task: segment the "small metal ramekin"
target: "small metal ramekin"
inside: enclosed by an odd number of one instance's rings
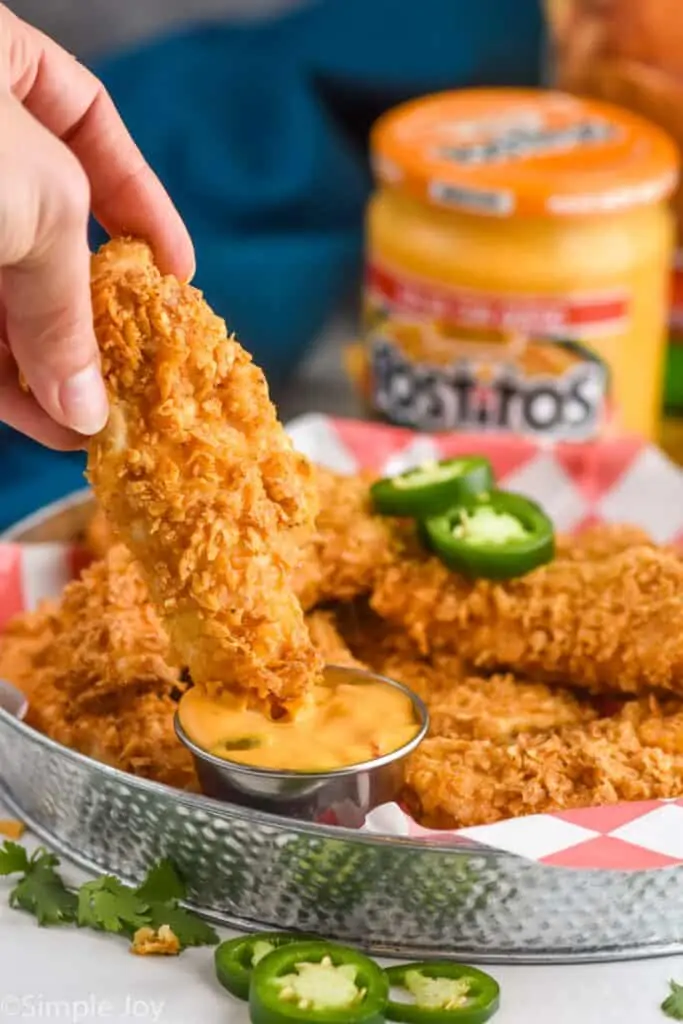
[[[411,699],[415,715],[416,733],[412,739],[396,750],[375,759],[326,772],[315,773],[260,768],[215,756],[199,747],[186,734],[176,712],[174,724],[177,736],[192,753],[202,792],[212,798],[301,820],[330,823],[355,828],[360,826],[371,809],[396,797],[402,778],[400,762],[420,744],[428,729],[428,711],[421,699],[400,682],[369,672],[343,666],[326,666],[327,679],[333,672],[335,681],[356,683],[379,682],[395,687]]]

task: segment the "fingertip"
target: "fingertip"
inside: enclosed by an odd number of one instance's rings
[[[196,260],[193,243],[185,226],[179,218],[178,226],[173,232],[169,232],[169,237],[165,239],[162,247],[154,247],[159,268],[163,274],[171,274],[184,284],[190,284],[196,272]]]
[[[63,382],[59,390],[59,401],[65,425],[78,433],[87,437],[99,433],[106,424],[109,412],[107,396],[98,361],[94,361],[82,369],[74,373]]]
[[[82,450],[87,446],[87,440],[83,436],[55,422],[38,404],[32,396],[26,394],[19,389],[18,384],[4,383],[0,379],[0,423],[4,423],[45,447],[57,451],[68,452]]]

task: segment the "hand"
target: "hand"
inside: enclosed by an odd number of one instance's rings
[[[90,210],[109,233],[142,237],[151,244],[161,269],[188,281],[195,269],[191,240],[168,196],[134,144],[102,84],[63,49],[0,5],[0,419],[50,447],[66,449],[83,447],[85,435],[97,433],[106,423],[107,405],[92,322],[87,226]],[[18,369],[22,372],[31,394],[20,388]]]

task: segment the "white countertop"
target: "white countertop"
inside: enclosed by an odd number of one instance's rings
[[[211,948],[191,949],[176,958],[132,956],[124,939],[67,926],[39,928],[33,918],[6,905],[11,881],[0,878],[0,1023],[26,1020],[94,1024],[99,1021],[157,1024],[248,1024],[247,1012],[215,982]],[[658,1007],[667,994],[669,977],[683,982],[683,956],[603,965],[540,967],[496,966],[487,968],[501,984],[502,1006],[494,1024],[667,1024]],[[62,874],[76,885],[86,876],[65,864]],[[31,838],[21,840],[32,847]]]
[[[39,928],[31,917],[3,906],[0,911],[0,1021],[46,1020],[83,1024],[105,1020],[113,1022],[141,1021],[167,1024],[248,1024],[248,1014],[214,981],[211,949],[188,950],[178,958],[141,958],[130,955],[125,941],[114,936],[93,934],[73,928]],[[568,967],[490,967],[502,988],[502,1007],[494,1022],[500,1024],[666,1024],[658,1007],[667,992],[667,980],[673,976],[683,980],[683,957],[617,964]]]

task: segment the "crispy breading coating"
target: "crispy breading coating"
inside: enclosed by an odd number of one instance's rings
[[[440,737],[428,738],[409,759],[406,772],[406,804],[425,826],[437,828],[460,828],[492,823],[509,817],[557,811],[568,808],[606,805],[619,802],[673,797],[683,792],[683,757],[641,743],[633,723],[619,718],[601,720],[580,728],[572,727],[534,735],[524,734],[504,745],[495,741]]]
[[[649,695],[637,700],[628,701],[619,712],[620,718],[632,724],[635,729],[641,743],[645,746],[656,747],[669,753],[683,755],[683,701],[677,698],[660,700],[654,695]]]
[[[306,631],[303,613],[289,583],[303,537],[313,524],[317,502],[311,465],[293,450],[270,401],[265,378],[195,289],[159,273],[144,242],[116,240],[104,246],[92,261],[92,289],[95,325],[111,407],[108,425],[90,444],[88,474],[98,499],[122,540],[138,558],[178,659],[189,668],[194,682],[212,690],[239,689],[269,711],[294,708],[305,696],[323,667]]]
[[[551,688],[541,683],[517,679],[511,675],[494,675],[488,678],[468,674],[464,679],[448,689],[437,689],[434,695],[426,697],[430,714],[430,735],[450,737],[456,736],[505,742],[512,737],[522,734],[531,734],[588,722],[597,718],[597,712],[589,702],[580,700],[576,694],[561,688]],[[444,670],[437,654],[432,670],[436,678],[443,678]]]
[[[335,625],[354,655],[378,673],[401,682],[415,692],[427,704],[430,715],[430,736],[456,736],[502,740],[522,732],[536,732],[589,721],[597,717],[597,712],[590,702],[565,689],[504,675],[485,677],[476,674],[456,655],[440,650],[425,656],[406,634],[378,617],[363,603],[335,608]]]
[[[343,639],[355,657],[374,671],[384,673],[388,664],[394,660],[411,664],[416,661],[426,661],[417,645],[404,629],[381,617],[372,610],[364,598],[344,604],[333,605],[336,626]],[[456,672],[458,678],[462,673],[462,666]],[[450,661],[454,663],[458,660],[453,657]]]
[[[556,540],[556,558],[565,558],[576,561],[583,560],[593,561],[619,554],[633,547],[655,546],[653,540],[645,530],[632,524],[610,523],[599,523],[588,527],[576,535],[557,535]]]
[[[22,822],[16,819],[0,819],[0,836],[9,839],[13,841],[17,841],[22,838],[26,830],[26,825]]]
[[[148,588],[139,566],[125,546],[118,544],[111,548],[104,559],[85,570],[81,578],[70,583],[65,589],[54,618],[54,637],[47,660],[57,685],[67,690],[73,711],[86,713],[111,695],[117,695],[128,686],[139,691],[174,686],[179,680],[179,667],[173,667],[169,641],[156,611],[150,602]]]
[[[4,679],[20,689],[30,699],[36,684],[40,670],[49,654],[54,635],[53,613],[59,603],[55,600],[45,600],[36,611],[28,611],[18,615],[6,625],[0,637],[0,679]]]
[[[448,570],[436,558],[406,559],[387,568],[378,582],[370,602],[377,613],[406,629],[422,651],[451,650],[477,667],[492,670],[504,668],[526,677],[559,682],[599,692],[641,693],[658,688],[683,692],[683,562],[674,552],[648,547],[632,547],[618,554],[595,560],[573,561],[562,557],[522,578],[499,583],[481,580],[474,583]]]
[[[180,951],[180,941],[172,930],[169,925],[161,925],[158,930],[148,927],[139,928],[134,933],[130,949],[133,954],[140,955],[178,955]]]
[[[116,541],[113,530],[102,508],[96,507],[92,517],[86,527],[83,538],[84,545],[88,552],[96,559],[100,559],[104,557],[109,549]]]
[[[309,609],[329,601],[348,601],[370,592],[377,572],[400,555],[405,534],[413,532],[410,526],[390,519],[374,515],[371,509],[369,493],[371,478],[363,476],[344,476],[316,466],[315,476],[320,506],[313,534],[303,548],[300,561],[294,573],[293,586],[304,608]]]
[[[316,610],[306,616],[306,622],[313,645],[323,658],[326,664],[363,669],[365,666],[355,658],[340,633],[338,629],[333,611]]]
[[[16,672],[4,670],[6,677],[29,693],[28,722],[56,741],[115,767],[181,788],[196,788],[192,758],[174,734],[173,721],[176,705],[173,696],[183,691],[179,670],[171,663],[168,638],[149,599],[147,586],[136,563],[122,544],[111,548],[104,560],[86,569],[80,578],[67,586],[59,603],[19,617],[4,635],[2,646],[8,663],[14,658]]]

